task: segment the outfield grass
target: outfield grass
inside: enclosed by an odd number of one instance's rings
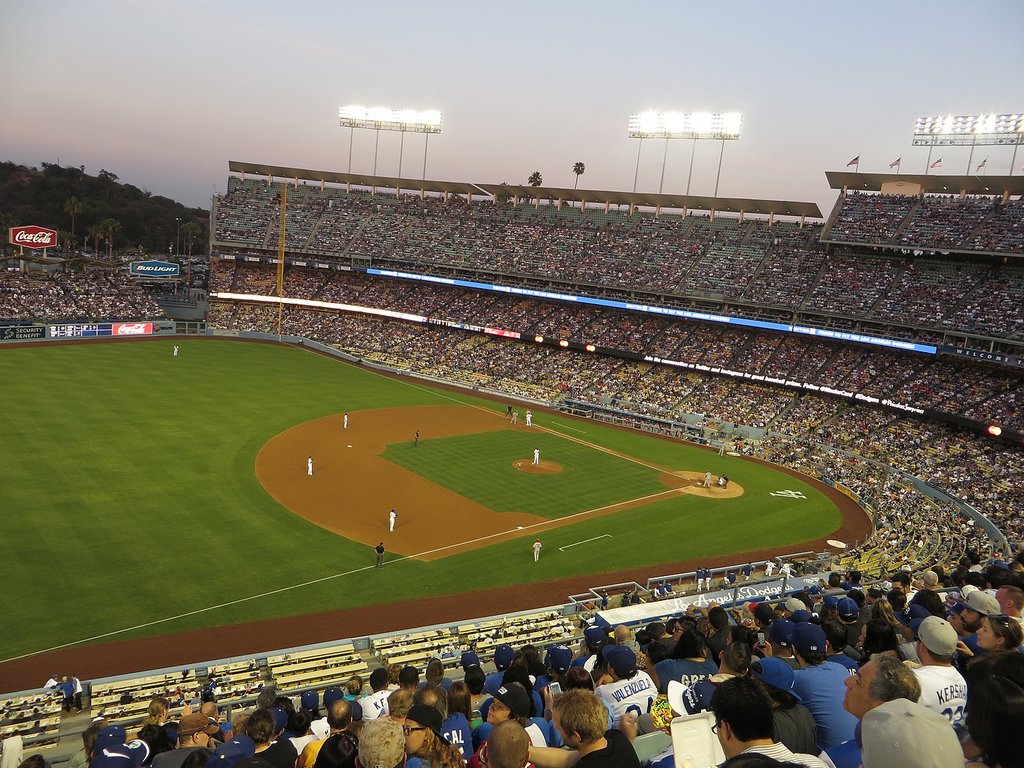
[[[680,444],[587,422],[537,414],[539,424],[670,469],[725,471],[748,490],[744,497],[713,502],[688,495],[546,532],[545,555],[535,568],[525,541],[512,541],[428,563],[404,561],[374,572],[372,550],[315,526],[285,510],[266,493],[254,475],[255,454],[268,439],[290,426],[327,415],[378,407],[470,403],[503,411],[504,404],[426,387],[413,380],[389,378],[296,348],[202,339],[138,343],[0,348],[0,376],[8,389],[0,438],[0,511],[3,521],[0,554],[6,566],[4,590],[0,590],[0,660],[129,628],[105,639],[118,639],[369,604],[386,595],[394,601],[590,573],[662,563],[764,547],[782,547],[829,533],[839,525],[839,513],[823,495],[800,481],[765,468]],[[541,447],[544,457],[572,456],[565,475],[546,477],[514,473],[507,490],[483,489],[459,472],[455,460],[441,481],[471,495],[492,491],[496,508],[517,509],[516,498],[538,498],[544,482],[563,482],[598,458],[629,485],[628,498],[657,479],[653,471],[556,437],[528,435],[516,458],[530,458],[533,447]],[[530,510],[551,516],[594,504],[594,499],[568,498]],[[337,578],[199,613],[189,612],[337,574]],[[558,547],[604,533],[613,538],[555,555]],[[804,491],[808,498],[798,502],[768,495],[779,487]],[[453,451],[471,449],[474,436],[446,439]],[[388,458],[411,461],[392,445]],[[494,569],[496,558],[523,565]],[[182,348],[177,359],[170,354],[173,342]]]

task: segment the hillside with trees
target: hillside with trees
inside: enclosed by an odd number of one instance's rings
[[[140,252],[153,257],[166,258],[173,250],[177,238],[180,253],[204,254],[207,247],[209,211],[199,208],[190,208],[170,199],[119,181],[117,175],[104,169],[94,176],[85,172],[84,167],[64,167],[43,162],[40,169],[3,161],[0,165],[0,222],[5,251],[9,249],[8,230],[11,226],[36,225],[58,230],[59,251],[63,256],[85,251],[104,257],[125,250]]]

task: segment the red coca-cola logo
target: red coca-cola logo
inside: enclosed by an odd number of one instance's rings
[[[147,335],[152,333],[152,323],[113,323],[112,330],[114,335]]]
[[[57,231],[37,226],[22,226],[9,229],[9,239],[12,244],[34,249],[51,248],[57,245]]]

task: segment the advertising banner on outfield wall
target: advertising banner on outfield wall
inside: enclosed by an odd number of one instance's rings
[[[5,326],[0,328],[0,341],[24,340],[35,339],[44,339],[46,336],[46,326]]]

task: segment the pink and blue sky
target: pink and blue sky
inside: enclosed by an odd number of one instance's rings
[[[338,106],[351,103],[442,110],[445,132],[430,139],[427,176],[446,180],[523,183],[537,169],[548,186],[572,186],[575,161],[587,165],[580,188],[631,190],[639,144],[626,133],[628,115],[646,110],[743,111],[743,137],[725,147],[719,195],[817,201],[826,215],[835,198],[823,177],[859,154],[862,172],[882,172],[899,156],[903,173],[923,173],[928,150],[909,145],[915,116],[1024,111],[1023,1],[1019,0],[928,0],[640,2],[521,0],[516,3],[395,0],[277,2],[226,0],[9,0],[0,12],[5,33],[0,52],[5,107],[0,125],[0,159],[33,165],[47,162],[113,171],[121,180],[192,205],[206,206],[214,189],[223,193],[229,159],[346,172],[350,131],[338,127]],[[720,145],[707,141],[697,146],[691,193],[712,194]],[[663,191],[681,193],[686,186],[691,144],[682,140],[669,146]],[[663,142],[645,141],[637,189],[657,192],[661,177]],[[399,134],[381,133],[377,173],[392,175],[398,172]],[[370,173],[374,154],[374,132],[355,132],[352,171]],[[402,175],[418,178],[422,170],[423,136],[406,135]],[[1010,148],[978,148],[973,165],[988,157],[988,175],[1010,173]],[[943,173],[965,173],[969,148],[943,149]]]

